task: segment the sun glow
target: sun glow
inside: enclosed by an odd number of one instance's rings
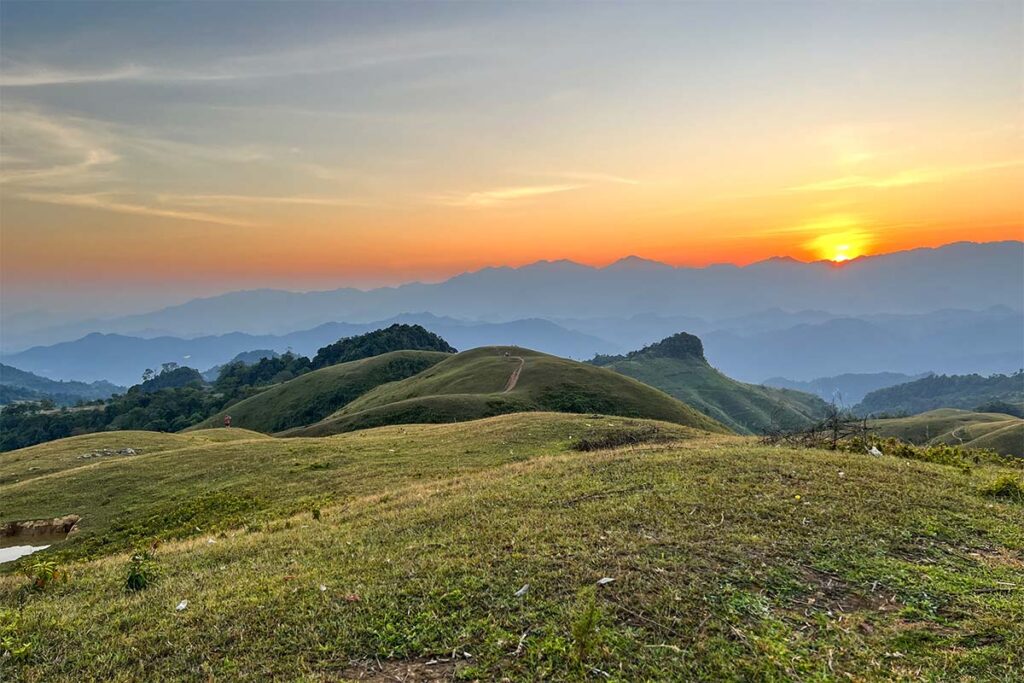
[[[850,230],[841,232],[820,235],[805,244],[805,248],[820,259],[840,263],[852,260],[869,253],[870,239],[870,234],[860,230]]]

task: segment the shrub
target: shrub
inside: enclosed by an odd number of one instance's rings
[[[641,426],[621,428],[591,436],[586,436],[573,443],[572,450],[586,452],[669,440],[668,436],[661,433],[658,427],[651,425],[641,425]]]
[[[125,581],[125,589],[134,592],[143,590],[155,582],[158,577],[159,571],[153,553],[149,550],[140,550],[132,555],[127,565]]]
[[[36,591],[42,591],[58,580],[67,582],[67,575],[54,560],[39,560],[29,566],[28,575],[32,581],[31,588]]]
[[[980,493],[989,497],[1002,498],[1020,503],[1024,503],[1024,478],[1016,477],[1008,474],[1004,474],[985,485],[980,488]]]

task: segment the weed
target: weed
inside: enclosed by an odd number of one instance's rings
[[[597,629],[601,615],[600,609],[597,604],[595,591],[593,587],[589,587],[580,594],[574,619],[571,628],[573,640],[573,652],[580,666],[584,665],[594,652],[598,643],[599,635]]]
[[[32,640],[25,640],[19,631],[19,614],[13,610],[7,609],[0,609],[0,660],[8,660],[19,661],[27,658],[32,651]]]

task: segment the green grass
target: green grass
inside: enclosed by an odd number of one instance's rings
[[[382,384],[411,377],[450,356],[446,353],[426,351],[407,350],[387,353],[364,359],[339,364],[313,371],[267,389],[256,395],[236,403],[199,424],[197,428],[221,427],[226,414],[232,416],[232,425],[267,433],[272,433],[317,422],[368,391]]]
[[[704,434],[675,425],[595,416],[531,413],[451,425],[396,426],[319,439],[250,439],[111,460],[0,486],[0,520],[82,513],[82,531],[63,546],[36,556],[60,561],[69,579],[32,592],[21,574],[0,575],[0,635],[22,654],[0,662],[0,678],[16,681],[202,679],[337,680],[383,668],[398,677],[415,666],[465,679],[568,680],[614,680],[1017,680],[1024,660],[1024,505],[1011,497],[986,493],[989,484],[1020,470],[980,465],[968,474],[938,464],[844,453],[764,447],[742,437]],[[140,591],[125,591],[129,547],[154,537],[172,538],[155,551],[156,579]],[[580,453],[574,442],[654,427],[672,440]],[[216,499],[227,503],[200,532],[184,529],[172,511]],[[132,530],[119,524],[158,516]],[[248,501],[241,516],[230,500]]]
[[[940,409],[908,417],[877,420],[869,422],[872,429],[881,436],[896,437],[915,444],[961,444],[970,448],[983,448],[993,450],[1001,454],[1024,457],[1024,419],[997,413],[983,413],[954,409]]]
[[[368,392],[318,423],[285,433],[294,436],[319,436],[390,424],[456,422],[516,412],[537,411],[557,411],[577,413],[596,413],[657,419],[713,431],[727,431],[722,425],[654,388],[604,369],[516,347],[483,347],[452,356],[414,377],[380,386]],[[507,380],[519,363],[517,356],[525,360],[518,383],[512,391],[503,393]]]
[[[663,391],[742,434],[759,434],[769,427],[792,429],[808,426],[825,415],[827,404],[816,396],[797,391],[747,384],[734,380],[714,369],[701,357],[692,356],[684,358],[639,355],[612,362],[604,367],[634,378]]]

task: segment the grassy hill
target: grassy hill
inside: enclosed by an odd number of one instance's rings
[[[610,677],[619,680],[1014,680],[1023,663],[1024,505],[984,493],[990,480],[1021,471],[987,465],[970,470],[887,457],[763,447],[741,437],[707,434],[664,422],[533,412],[457,424],[396,426],[318,439],[277,439],[229,429],[180,435],[132,435],[142,454],[40,473],[17,451],[5,456],[20,459],[0,485],[0,521],[80,514],[80,530],[64,544],[0,568],[4,646],[22,653],[0,660],[4,680],[273,679],[338,680],[581,680]],[[151,586],[134,594],[124,589],[129,547],[163,538],[150,563],[160,571]],[[34,591],[20,573],[39,558],[56,560],[70,579]],[[32,462],[65,461],[94,444],[75,437],[34,447]],[[657,435],[657,442],[593,451],[577,451],[573,444],[613,441],[624,434]]]
[[[978,374],[966,375],[935,375],[871,392],[854,409],[861,415],[880,415],[907,414],[912,415],[943,408],[954,408],[968,410],[976,410],[983,405],[999,402],[1012,404],[1019,409],[1024,406],[1024,370],[1008,375],[996,374],[986,377]]]
[[[320,436],[391,424],[457,422],[508,413],[546,410],[577,413],[597,413],[657,419],[712,431],[727,431],[722,425],[654,388],[604,369],[517,347],[481,347],[452,356],[416,376],[371,390],[321,421],[303,428],[287,431],[289,436]],[[509,389],[510,379],[515,373],[516,383]]]
[[[218,427],[223,425],[224,416],[230,415],[234,426],[270,433],[313,423],[325,417],[370,390],[382,384],[408,378],[449,357],[449,353],[430,351],[395,351],[364,359],[342,363],[313,371],[267,389],[228,407],[199,424],[198,428]]]
[[[940,409],[905,418],[895,418],[871,421],[870,425],[880,436],[893,436],[914,444],[960,444],[974,448],[987,448],[1005,455],[1024,457],[1024,419],[1004,414],[975,412],[955,409]]]
[[[747,384],[733,380],[710,366],[704,358],[702,342],[693,335],[681,333],[624,356],[598,356],[595,363],[658,388],[740,433],[759,433],[769,426],[796,428],[808,425],[823,416],[827,406],[819,397],[799,391]]]

